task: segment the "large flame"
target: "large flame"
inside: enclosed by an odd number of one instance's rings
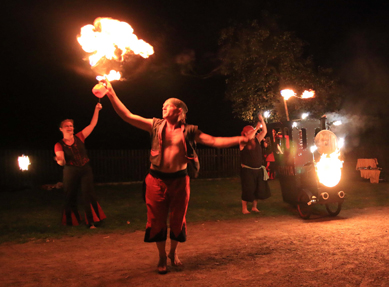
[[[28,170],[28,166],[32,164],[31,163],[28,156],[23,155],[18,157],[18,161],[20,170],[25,171],[23,170]]]
[[[102,18],[100,17],[95,20],[93,25],[89,24],[81,28],[81,32],[77,39],[85,52],[90,53],[89,60],[90,65],[94,67],[101,63],[103,59],[111,60],[115,60],[120,62],[124,60],[125,55],[133,54],[142,56],[143,58],[147,58],[154,53],[153,47],[144,41],[139,39],[133,32],[133,28],[128,23],[110,18]],[[99,77],[106,78],[110,79],[110,75],[104,75]],[[115,77],[111,79],[117,79],[118,72],[114,71]]]
[[[323,153],[320,159],[316,164],[316,171],[318,176],[319,182],[328,187],[332,187],[336,186],[339,182],[341,178],[341,170],[343,166],[343,162],[339,158],[340,154],[339,150],[338,150],[328,155]]]

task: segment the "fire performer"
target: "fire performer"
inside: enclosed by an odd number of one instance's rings
[[[270,197],[270,191],[267,180],[268,176],[265,166],[263,164],[263,158],[261,142],[266,135],[267,131],[266,124],[262,117],[259,113],[258,118],[259,120],[255,128],[250,125],[244,127],[241,134],[249,138],[248,144],[240,144],[241,171],[242,203],[242,214],[249,214],[250,212],[247,207],[248,201],[253,203],[251,211],[255,212],[259,212],[257,205],[259,199],[265,199]]]
[[[142,129],[150,133],[151,137],[150,171],[146,178],[146,189],[147,221],[144,242],[156,242],[159,255],[159,261],[157,269],[160,274],[167,274],[167,258],[170,258],[172,266],[183,265],[177,255],[177,243],[186,241],[186,216],[190,193],[190,178],[187,172],[188,164],[192,164],[198,173],[199,163],[194,147],[195,142],[217,148],[225,148],[248,141],[245,136],[227,137],[214,137],[199,130],[197,126],[186,124],[186,116],[188,109],[184,102],[175,98],[171,98],[165,101],[162,108],[162,119],[156,118],[144,118],[129,111],[120,100],[108,80],[103,80],[107,88],[107,95],[117,113],[122,119],[135,127]],[[168,216],[170,225],[170,237],[171,241],[170,252],[166,255],[167,221]]]
[[[102,108],[102,104],[98,103],[95,108],[91,123],[81,131],[74,135],[73,119],[66,119],[61,122],[59,130],[63,133],[63,139],[55,144],[54,150],[56,155],[55,159],[60,166],[64,166],[63,171],[63,187],[65,192],[66,200],[62,217],[62,224],[72,226],[79,225],[81,219],[77,206],[78,188],[81,186],[83,201],[85,212],[85,221],[88,227],[92,229],[96,228],[96,223],[100,223],[106,217],[104,213],[96,199],[94,192],[94,188],[93,175],[86,149],[84,143],[85,139],[89,136],[94,129],[98,121],[99,112]]]

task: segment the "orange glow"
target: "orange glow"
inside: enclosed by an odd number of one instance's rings
[[[340,154],[338,150],[328,155],[323,153],[320,159],[316,164],[316,170],[319,180],[319,182],[328,187],[333,187],[338,184],[341,178],[341,170],[343,166],[343,162],[339,158]]]
[[[144,58],[147,58],[155,52],[151,45],[140,39],[133,33],[133,28],[128,23],[110,18],[102,18],[100,17],[95,20],[93,25],[89,24],[81,28],[81,32],[77,39],[84,51],[90,54],[89,58],[89,62],[92,67],[102,64],[104,64],[104,60],[114,60],[120,62],[124,61],[124,55],[139,55]],[[105,78],[105,76],[110,80],[116,80],[120,79],[120,73],[116,72],[111,75],[112,70],[109,75],[104,75],[98,77]]]
[[[98,76],[95,78],[99,81],[103,80],[104,79],[108,79],[109,81],[118,80],[122,77],[121,76],[120,72],[113,70],[111,70],[108,75]]]
[[[311,90],[305,90],[302,95],[301,98],[305,99],[308,98],[313,98],[315,95],[315,91]]]
[[[18,161],[20,170],[25,171],[23,170],[28,170],[28,166],[32,164],[31,163],[28,156],[23,155],[19,157],[18,156]]]
[[[291,97],[294,96],[296,96],[296,94],[293,90],[289,89],[283,89],[285,90],[281,90],[281,94],[284,99],[287,100]]]

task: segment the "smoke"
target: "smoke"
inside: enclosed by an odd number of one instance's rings
[[[197,58],[194,50],[187,49],[175,57],[175,62],[180,68],[181,74],[186,76],[190,76],[204,79],[209,78],[218,74],[219,64],[214,54],[210,52],[205,53],[201,58]]]
[[[327,113],[327,123],[331,123],[341,119],[343,124],[339,126],[330,125],[330,127],[337,135],[346,137],[346,144],[352,147],[356,147],[363,143],[386,144],[389,137],[387,126],[389,125],[389,118],[387,114],[389,107],[389,70],[388,43],[385,41],[387,32],[385,29],[381,30],[377,29],[355,29],[355,30],[346,37],[342,45],[338,51],[338,60],[337,58],[339,76],[344,90],[344,98],[341,110],[336,113]]]
[[[345,138],[348,144],[348,148],[351,149],[360,145],[362,137],[364,137],[366,134],[373,133],[381,128],[382,124],[379,117],[371,115],[354,113],[345,110],[341,110],[338,112],[330,113],[326,113],[327,120],[327,124],[330,130],[334,132],[338,137]],[[342,123],[339,125],[335,125],[340,122]]]
[[[194,75],[195,73],[194,69],[193,67],[196,59],[194,50],[191,50],[187,49],[189,50],[184,50],[183,52],[176,56],[175,61],[180,67],[181,73],[184,75]]]

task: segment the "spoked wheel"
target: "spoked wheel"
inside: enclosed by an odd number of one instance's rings
[[[308,203],[310,200],[309,196],[304,192],[302,192],[299,194],[297,207],[300,217],[304,219],[308,219],[310,216],[312,212],[312,208]]]
[[[335,203],[331,203],[325,204],[327,212],[328,212],[330,216],[336,216],[340,213],[342,205],[342,202],[333,202]]]

